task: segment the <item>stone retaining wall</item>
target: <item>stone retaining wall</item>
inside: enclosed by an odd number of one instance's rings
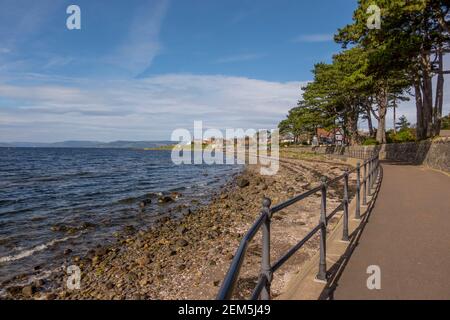
[[[313,152],[319,154],[331,154],[359,158],[367,158],[379,150],[381,160],[404,161],[419,165],[423,165],[446,172],[450,172],[450,138],[446,137],[433,140],[429,140],[418,142],[378,145],[380,146],[351,146],[347,147],[335,146],[309,147],[302,147],[302,151]]]

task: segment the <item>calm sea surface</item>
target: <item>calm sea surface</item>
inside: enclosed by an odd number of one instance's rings
[[[70,255],[82,255],[97,245],[115,241],[113,234],[117,231],[122,231],[125,226],[133,226],[137,229],[143,229],[154,223],[157,218],[171,211],[176,213],[179,206],[184,204],[191,206],[198,201],[202,204],[208,201],[211,192],[224,183],[242,168],[235,166],[184,165],[179,166],[172,164],[170,151],[144,151],[117,149],[63,149],[29,148],[0,148],[0,283],[19,274],[34,272],[35,269],[44,270],[61,265],[70,249]],[[179,192],[182,196],[171,204],[158,204],[156,192],[170,193],[174,191]],[[138,205],[144,199],[151,199],[152,203],[143,210]]]

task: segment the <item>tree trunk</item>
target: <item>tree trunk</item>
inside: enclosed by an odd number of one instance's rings
[[[372,121],[371,107],[372,106],[368,105],[365,107],[366,113],[366,117],[368,124],[369,136],[372,137],[374,136],[373,122]]]
[[[344,125],[348,134],[348,140],[347,140],[350,145],[356,145],[359,143],[358,124],[358,118],[359,114],[356,112],[351,112],[351,113],[347,115]]]
[[[425,53],[421,56],[422,68],[422,102],[423,106],[422,110],[424,131],[425,136],[424,140],[433,136],[433,89],[432,80],[431,63],[429,54]]]
[[[393,109],[393,130],[395,134],[397,133],[396,124],[396,110],[397,106],[395,101],[394,100]]]
[[[440,135],[441,123],[442,114],[443,108],[443,98],[444,86],[443,63],[443,58],[442,47],[440,47],[438,51],[438,75],[436,91],[436,97],[435,104],[433,112],[433,121],[434,125],[433,132],[433,136],[437,136]]]
[[[385,144],[386,142],[386,118],[388,103],[387,89],[386,88],[382,88],[377,95],[377,102],[379,107],[378,116],[378,126],[376,138],[377,142],[381,144]]]
[[[414,82],[415,95],[416,105],[417,122],[416,127],[416,135],[419,140],[425,139],[425,132],[423,114],[423,104],[422,95],[420,87],[420,80],[416,79]]]

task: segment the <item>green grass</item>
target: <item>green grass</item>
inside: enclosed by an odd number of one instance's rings
[[[162,151],[166,150],[171,151],[176,147],[179,145],[166,145],[162,146],[153,148],[146,148],[143,150],[148,151]],[[194,151],[199,149],[195,148],[195,145],[191,145],[191,150]],[[202,150],[203,150],[208,146],[207,144],[203,144],[202,146]]]

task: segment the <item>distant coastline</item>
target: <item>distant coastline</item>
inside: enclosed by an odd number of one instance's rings
[[[169,151],[172,145],[176,144],[171,141],[124,141],[120,140],[118,141],[107,142],[91,141],[66,141],[50,143],[26,142],[12,142],[8,143],[0,142],[0,147],[7,148],[98,148],[127,149],[155,149],[167,147]]]

